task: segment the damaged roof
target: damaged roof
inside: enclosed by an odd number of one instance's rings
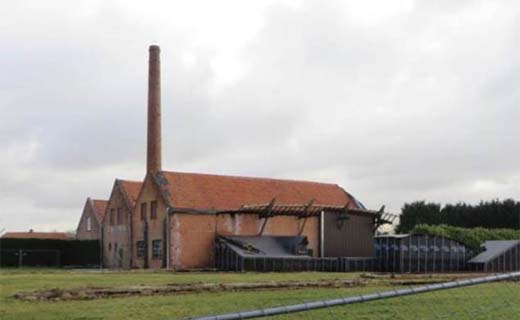
[[[163,195],[170,204],[178,208],[189,208],[203,210],[238,210],[245,204],[257,204],[270,203],[274,197],[278,203],[308,203],[313,200],[317,203],[335,206],[344,206],[348,203],[353,208],[360,208],[361,204],[341,187],[336,184],[303,181],[248,177],[161,171],[156,174],[156,181],[160,188]]]
[[[355,203],[349,203],[343,206],[334,205],[314,204],[314,202],[310,202],[306,204],[282,204],[275,202],[265,204],[246,204],[241,206],[238,210],[230,211],[224,211],[222,212],[235,213],[253,213],[260,214],[268,212],[274,215],[286,215],[309,216],[316,216],[323,212],[327,212],[346,213],[351,214],[377,216],[379,212],[356,207]]]
[[[306,236],[225,236],[221,235],[217,238],[238,254],[244,257],[308,257],[308,255],[297,254],[298,248],[306,248],[308,242]]]

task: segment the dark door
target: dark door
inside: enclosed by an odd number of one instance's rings
[[[144,223],[143,233],[144,247],[144,268],[149,268],[149,247],[148,230],[148,223],[146,220]]]

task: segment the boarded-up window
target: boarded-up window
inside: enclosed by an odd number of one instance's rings
[[[150,206],[150,219],[156,219],[157,217],[157,201],[151,201]]]
[[[121,208],[117,208],[117,224],[123,224],[123,219],[122,210]]]
[[[115,209],[111,209],[110,214],[110,224],[113,225],[115,224]]]
[[[162,259],[162,240],[153,240],[152,243],[152,259]]]
[[[146,221],[147,209],[147,205],[146,203],[142,203],[141,206],[141,211],[140,216],[141,214],[141,219],[142,221]]]
[[[145,242],[145,241],[137,241],[136,245],[137,251],[137,258],[144,258],[145,254],[146,247]]]

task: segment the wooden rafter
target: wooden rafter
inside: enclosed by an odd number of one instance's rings
[[[272,210],[276,201],[276,198],[273,198],[269,204],[266,208],[264,213],[259,214],[259,218],[265,218],[265,219],[260,230],[259,235],[262,235],[269,218],[273,216],[273,210]]]
[[[298,235],[301,235],[303,232],[308,216],[309,216],[308,213],[315,201],[315,199],[312,199],[305,207],[303,211],[302,216],[299,216],[298,219],[299,219],[303,218],[304,220],[300,229],[298,233]]]
[[[397,216],[396,215],[385,212],[385,205],[383,205],[376,213],[375,218],[374,229],[374,233],[381,225],[386,224],[392,224],[395,219]]]

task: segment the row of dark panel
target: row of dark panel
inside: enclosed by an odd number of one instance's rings
[[[426,235],[413,235],[406,237],[377,237],[375,245],[376,256],[378,260],[378,265],[377,270],[384,272],[409,273],[421,273],[450,272],[463,271],[467,270],[467,261],[474,256],[473,251],[469,249],[464,245],[456,241],[442,237]]]
[[[225,244],[218,244],[216,247],[215,264],[217,269],[229,271],[255,271],[262,272],[307,271],[340,272],[359,271],[357,272],[368,271],[375,271],[376,265],[376,258],[320,258],[305,256],[241,256],[231,249]]]
[[[225,242],[216,243],[216,268],[221,270],[238,271],[258,271],[262,272],[279,271],[316,271],[339,272],[363,272],[367,271],[401,273],[434,273],[471,271],[492,272],[520,271],[520,245],[483,264],[467,263],[478,253],[460,242],[444,237],[428,235],[412,235],[396,237],[376,237],[375,246],[376,257],[370,258],[342,257],[332,257],[320,258],[305,256],[271,256],[259,254],[239,254]]]

